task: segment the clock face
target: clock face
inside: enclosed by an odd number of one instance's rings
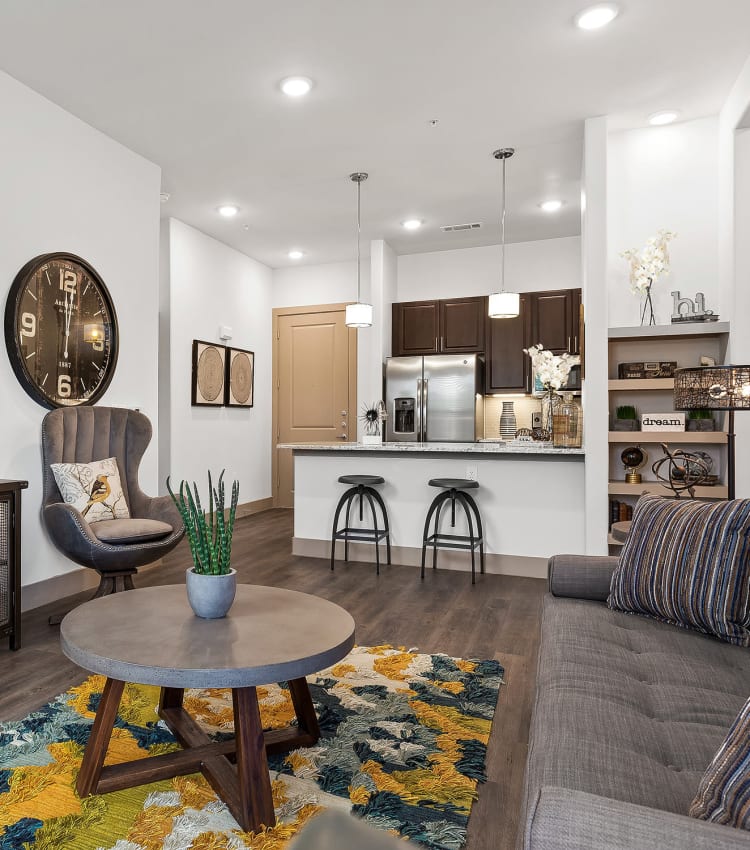
[[[57,253],[40,256],[26,264],[15,278],[8,297],[5,315],[6,344],[13,369],[22,386],[34,400],[49,408],[93,403],[104,393],[112,378],[117,359],[118,343],[117,321],[110,296],[100,277],[88,263],[72,254]]]

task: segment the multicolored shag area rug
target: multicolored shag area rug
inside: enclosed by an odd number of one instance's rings
[[[258,834],[244,833],[200,774],[79,800],[73,786],[105,679],[96,675],[19,723],[0,727],[0,850],[225,850],[281,850],[306,821],[325,808],[347,809],[372,825],[435,848],[456,850],[464,845],[469,814],[479,783],[484,780],[485,752],[504,669],[495,661],[470,661],[383,646],[356,648],[344,661],[308,679],[323,735],[316,746],[269,758],[277,825]],[[115,763],[179,748],[156,713],[158,687],[127,685],[106,763]],[[210,689],[187,691],[184,706],[214,736],[228,735],[232,728],[231,691]],[[282,685],[257,688],[265,728],[288,726],[294,716],[289,693]]]

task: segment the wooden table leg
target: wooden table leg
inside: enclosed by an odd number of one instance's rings
[[[320,736],[320,731],[317,717],[307,682],[305,677],[288,681],[292,701],[300,730],[306,732],[313,740],[308,746],[317,742]]]
[[[183,704],[184,689],[179,688],[161,687],[160,698],[158,710],[160,717],[164,709],[181,708]]]
[[[271,827],[276,825],[268,767],[265,742],[255,687],[245,687],[232,689],[234,714],[236,757],[236,763],[239,797],[239,812],[232,812],[244,830],[257,831],[262,826]]]
[[[76,783],[76,789],[80,797],[88,796],[96,791],[125,684],[121,681],[107,678],[88,741],[85,748],[83,757]]]

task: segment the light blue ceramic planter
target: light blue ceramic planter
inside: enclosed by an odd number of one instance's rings
[[[186,571],[186,585],[189,604],[196,615],[202,618],[210,619],[223,618],[231,608],[236,594],[236,570],[232,569],[227,575],[205,575],[197,573],[191,568]]]

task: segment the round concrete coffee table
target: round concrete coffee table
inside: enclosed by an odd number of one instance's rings
[[[75,787],[80,796],[107,792],[201,771],[244,830],[253,831],[276,824],[266,755],[316,743],[320,731],[305,676],[338,662],[354,645],[354,620],[344,609],[324,599],[298,592],[264,586],[238,585],[234,604],[226,618],[205,621],[192,613],[183,584],[132,590],[92,600],[69,613],[61,623],[61,644],[64,654],[83,668],[107,677]],[[103,766],[125,681],[161,686],[159,712],[184,750],[113,765]],[[214,743],[182,707],[184,688],[226,687],[232,689],[235,739]],[[263,733],[255,686],[287,680],[299,725]]]

